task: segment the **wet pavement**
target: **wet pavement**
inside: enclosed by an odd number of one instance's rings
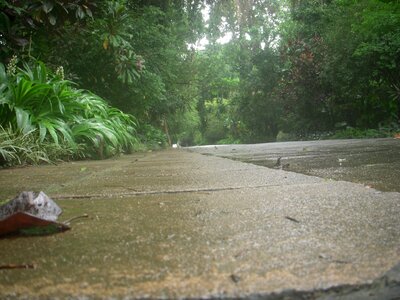
[[[84,161],[57,165],[0,170],[1,199],[12,198],[22,190],[42,190],[64,209],[61,221],[87,212],[90,218],[77,220],[70,231],[50,236],[8,237],[0,239],[0,265],[15,264],[33,264],[35,269],[0,270],[0,299],[107,299],[204,298],[289,299],[395,299],[400,293],[399,263],[400,259],[400,193],[383,192],[358,184],[315,177],[182,150],[167,150],[158,152],[136,154],[103,161]]]
[[[400,192],[400,139],[384,138],[386,139],[366,139],[311,141],[273,143],[246,145],[224,145],[196,147],[189,148],[193,151],[208,155],[219,156],[242,161],[271,168],[282,168],[286,170],[329,179],[349,181],[359,183],[384,191],[393,191]],[[280,156],[281,166],[277,166],[277,161]]]

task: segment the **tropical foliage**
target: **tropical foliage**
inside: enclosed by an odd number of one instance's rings
[[[66,151],[60,151],[71,156],[106,157],[118,153],[131,151],[136,141],[134,134],[136,124],[133,118],[110,106],[98,96],[86,91],[73,88],[73,83],[63,79],[62,68],[58,68],[55,74],[50,72],[42,62],[34,62],[32,67],[26,62],[21,70],[15,66],[15,57],[6,68],[0,63],[0,105],[1,125],[3,129],[2,140],[4,144],[0,145],[4,161],[15,160],[12,147],[7,146],[7,137],[11,140],[15,138],[24,141],[33,139],[35,144],[53,145]],[[38,155],[43,158],[49,155]],[[11,135],[10,130],[16,133]]]
[[[215,41],[222,35],[230,33],[232,37],[229,43],[223,45],[220,51],[222,58],[229,66],[231,76],[237,76],[239,83],[238,94],[232,94],[230,105],[230,118],[241,124],[238,138],[244,142],[273,141],[277,136],[292,139],[327,138],[337,136],[333,132],[347,132],[344,136],[371,136],[356,133],[378,131],[373,136],[387,136],[399,129],[400,107],[399,89],[400,59],[400,3],[396,1],[369,0],[363,1],[333,0],[318,0],[274,1],[216,1],[211,4],[210,40]],[[207,90],[213,90],[212,84]],[[212,43],[208,48],[215,47]]]
[[[388,136],[399,129],[400,107],[400,2],[391,0],[271,0],[265,1],[245,0],[169,0],[142,0],[0,1],[0,59],[10,67],[1,69],[1,122],[4,131],[14,130],[15,137],[30,133],[40,142],[67,146],[67,156],[83,156],[100,157],[131,150],[137,139],[153,148],[180,141],[183,145],[213,143],[261,142],[277,140],[362,136]],[[45,63],[31,63],[38,57]],[[13,61],[14,54],[20,59],[18,63]]]

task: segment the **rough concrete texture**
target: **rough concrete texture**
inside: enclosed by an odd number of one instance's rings
[[[319,177],[361,183],[383,191],[393,191],[400,192],[399,178],[400,174],[400,139],[386,138],[376,139],[333,140],[266,143],[247,145],[227,145],[192,147],[190,151],[238,160],[272,168],[276,167],[277,158],[281,157],[281,167],[286,170]]]
[[[397,299],[400,285],[399,266],[386,273],[400,262],[400,194],[382,192],[354,183],[335,181],[279,170],[275,170],[222,158],[202,155],[181,150],[169,150],[158,152],[130,155],[104,161],[85,161],[56,165],[0,170],[0,189],[2,198],[11,198],[22,190],[42,190],[56,201],[64,210],[61,220],[87,212],[91,218],[78,220],[70,231],[57,235],[34,237],[9,237],[0,239],[0,265],[15,264],[34,264],[36,269],[0,270],[0,299],[71,298],[86,299],[181,298],[313,299]]]

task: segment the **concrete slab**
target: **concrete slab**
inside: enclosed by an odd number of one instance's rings
[[[400,263],[400,194],[382,192],[357,184],[330,180],[279,170],[275,170],[240,162],[178,150],[131,155],[104,161],[85,161],[56,165],[0,170],[0,189],[2,198],[12,197],[22,190],[42,190],[55,199],[64,210],[63,220],[87,212],[91,218],[77,221],[71,231],[56,235],[35,237],[9,237],[0,239],[0,265],[13,264],[34,264],[36,269],[16,270],[0,270],[0,299],[51,299],[58,298],[99,299],[186,298],[321,299],[354,299],[389,299],[400,292],[399,266],[387,274],[387,270]]]
[[[243,145],[226,145],[191,147],[189,151],[210,155],[234,159],[272,168],[277,164],[277,158],[281,157],[281,165],[286,170],[330,179],[350,181],[370,186],[383,191],[393,191],[400,192],[399,178],[400,174],[400,139],[388,138],[374,139],[333,140],[313,141],[302,141],[267,143]]]

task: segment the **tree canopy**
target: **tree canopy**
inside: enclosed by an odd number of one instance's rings
[[[42,61],[53,71],[62,66],[66,78],[78,87],[96,94],[121,111],[134,116],[137,123],[136,136],[146,142],[195,144],[273,141],[283,139],[301,139],[331,135],[338,131],[383,129],[387,132],[398,130],[400,113],[400,2],[395,0],[286,0],[212,0],[73,0],[38,0],[30,1],[2,0],[0,18],[0,57],[5,67],[14,59],[16,66]],[[197,46],[201,39],[208,42],[202,47]],[[221,42],[221,38],[230,36],[229,41]],[[3,127],[8,125],[2,120]]]

